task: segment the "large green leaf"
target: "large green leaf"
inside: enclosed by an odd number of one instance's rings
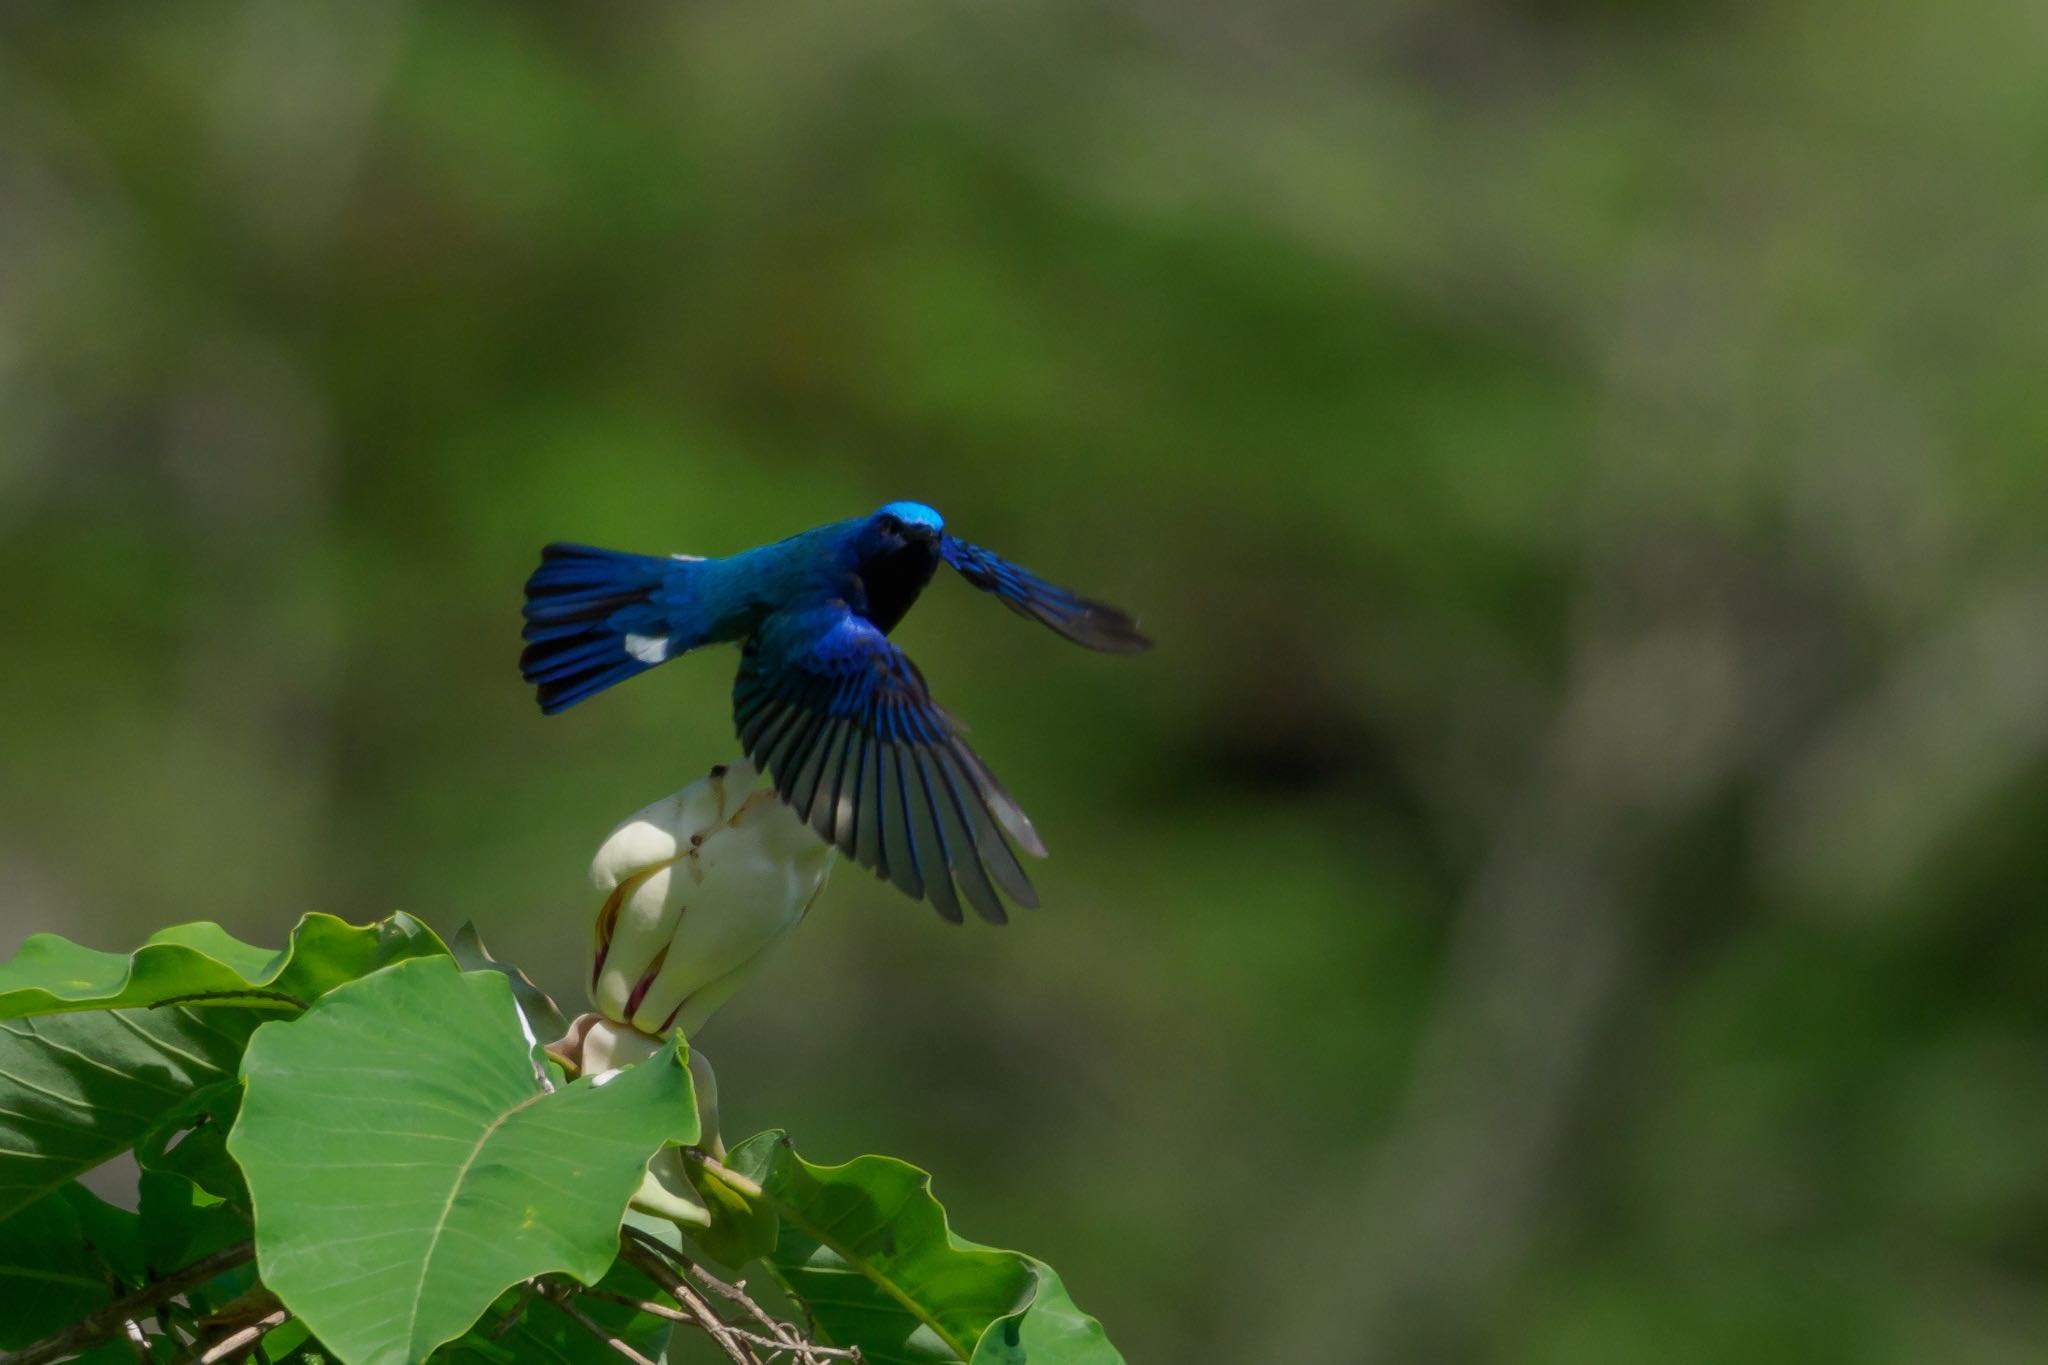
[[[304,1015],[261,1029],[243,1059],[245,1096],[227,1145],[247,1176],[257,1216],[257,1250],[264,1281],[348,1365],[400,1365],[463,1333],[507,1287],[541,1272],[561,1271],[586,1284],[600,1279],[615,1258],[619,1221],[650,1157],[666,1143],[695,1141],[698,1128],[689,1075],[672,1046],[636,1068],[543,1091],[504,975],[460,972],[447,958],[414,960],[335,989]]]
[[[953,1235],[924,1171],[892,1158],[868,1155],[832,1168],[812,1165],[795,1153],[781,1132],[769,1131],[732,1150],[724,1166],[758,1188],[758,1198],[775,1209],[781,1228],[768,1263],[782,1286],[810,1312],[821,1335],[834,1344],[859,1346],[865,1359],[878,1365],[912,1365],[972,1361],[976,1365],[1117,1365],[1121,1360],[1096,1321],[1076,1308],[1051,1268],[1018,1253],[980,1246]]]
[[[284,1009],[312,1001],[328,989],[400,960],[448,952],[436,935],[417,919],[400,912],[368,926],[352,926],[334,916],[316,913],[303,916],[282,951],[241,943],[211,921],[180,925],[160,931],[131,955],[95,951],[50,933],[29,936],[14,959],[0,967],[0,1019],[69,1011],[148,1006],[200,996],[240,996],[236,1003]]]
[[[66,1326],[112,1301],[117,1283],[113,1271],[85,1227],[75,1196],[86,1192],[73,1186],[51,1192],[0,1222],[0,1348],[18,1348]]]
[[[0,1217],[5,1217],[132,1145],[197,1089],[234,1077],[244,1045],[264,1013],[250,1009],[169,1007],[156,1010],[112,1010],[0,1021]]]
[[[433,932],[406,914],[360,928],[318,913],[304,917],[281,952],[244,945],[210,923],[166,929],[129,957],[86,949],[53,935],[33,935],[13,960],[0,967],[0,1218],[6,1216],[132,1145],[197,1090],[236,1077],[242,1048],[257,1025],[341,983],[398,960],[447,952]],[[226,995],[200,1007],[165,1002]]]

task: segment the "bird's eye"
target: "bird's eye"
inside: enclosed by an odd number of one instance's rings
[[[903,525],[900,519],[893,514],[884,514],[880,520],[880,525],[883,530],[892,534],[901,534],[903,530]]]

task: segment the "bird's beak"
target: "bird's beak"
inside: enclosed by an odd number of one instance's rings
[[[903,530],[906,538],[913,542],[927,544],[938,542],[941,533],[937,528],[921,523],[908,523]]]

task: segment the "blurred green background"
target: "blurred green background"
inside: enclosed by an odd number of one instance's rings
[[[935,502],[962,533],[1141,614],[1160,647],[1137,662],[1085,655],[942,580],[899,634],[1048,838],[1042,909],[1003,931],[955,930],[848,866],[771,969],[706,1030],[733,1133],[786,1124],[814,1160],[885,1150],[925,1164],[967,1234],[1045,1256],[1135,1361],[1972,1362],[2048,1361],[2048,384],[2048,22],[2038,4],[1531,0],[1314,4],[484,4],[7,4],[0,24],[0,950],[43,928],[112,949],[191,917],[275,942],[303,909],[478,921],[494,948],[574,999],[595,903],[583,869],[610,824],[730,755],[730,656],[687,661],[549,721],[517,680],[519,585],[547,539],[717,555],[904,496]]]

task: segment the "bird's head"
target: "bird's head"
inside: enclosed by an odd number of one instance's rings
[[[898,501],[884,505],[870,517],[866,534],[874,549],[886,552],[910,545],[935,546],[943,535],[944,523],[939,513],[927,505],[910,501]]]

